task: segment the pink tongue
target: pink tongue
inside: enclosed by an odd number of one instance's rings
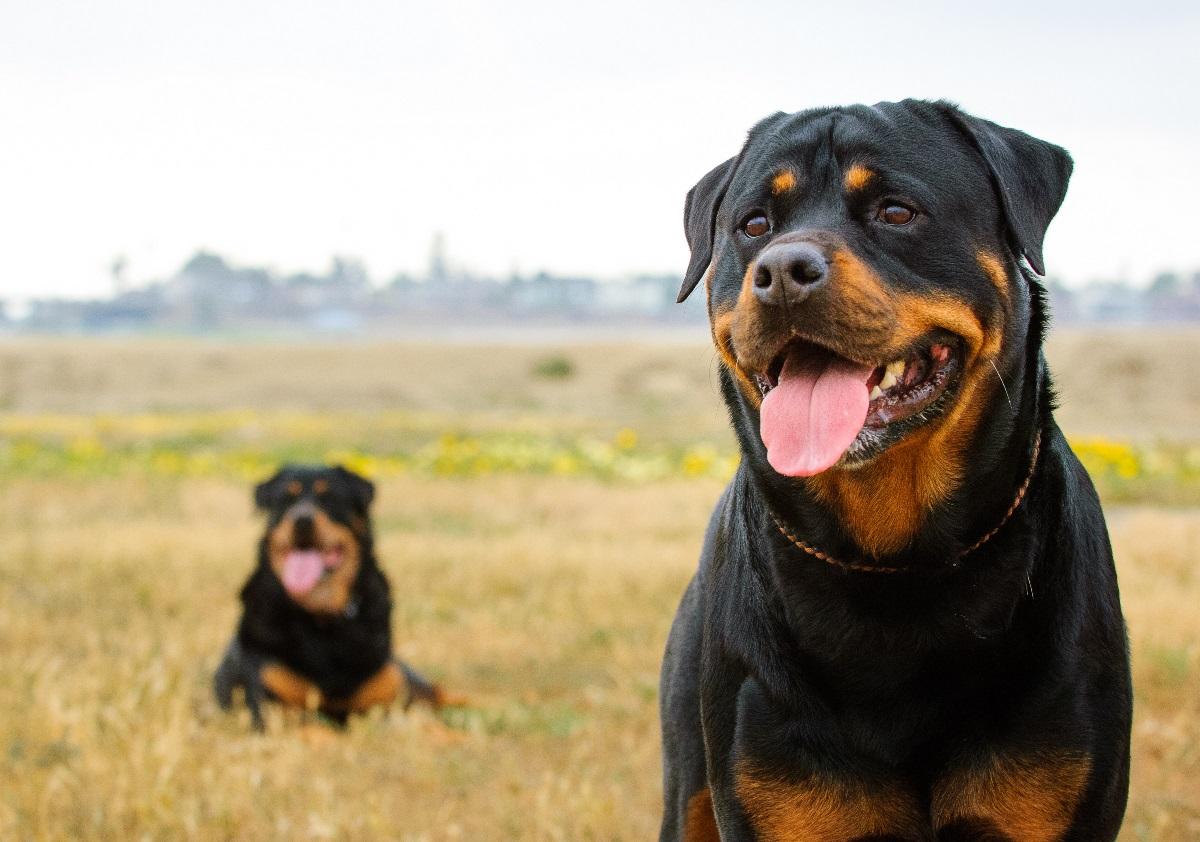
[[[812,476],[833,466],[858,435],[866,418],[869,401],[866,383],[873,369],[830,354],[819,353],[809,349],[791,351],[787,356],[776,386],[764,397],[760,412],[760,434],[768,452],[768,461],[778,473],[789,476]]]
[[[321,577],[324,569],[324,565],[321,553],[315,550],[292,550],[285,560],[282,578],[282,582],[286,590],[293,596],[303,596],[312,590]]]

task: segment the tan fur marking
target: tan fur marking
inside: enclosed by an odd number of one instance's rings
[[[726,368],[734,375],[746,398],[753,406],[757,407],[761,404],[762,394],[749,375],[736,359],[732,349],[731,331],[736,311],[729,311],[717,316],[713,323],[713,337],[716,350]]]
[[[329,484],[327,480],[319,479],[313,482],[313,492],[316,494],[325,494],[329,489]]]
[[[790,783],[759,776],[744,764],[739,764],[736,779],[736,792],[759,838],[765,842],[782,842],[801,839],[811,842],[843,842],[861,836],[892,834],[924,838],[921,811],[914,796],[896,784],[874,792],[855,785],[812,779],[799,783]]]
[[[881,280],[857,258],[842,249],[831,253],[828,287],[802,304],[808,322],[818,327],[825,341],[831,343],[853,343],[855,349],[841,348],[842,353],[870,353],[890,344],[895,321],[894,304]],[[756,262],[746,269],[734,312],[736,316],[731,326],[732,345],[743,368],[752,371],[763,371],[786,340],[799,335],[785,307],[778,309],[760,302],[753,289]]]
[[[315,684],[284,666],[270,662],[260,669],[260,679],[264,687],[282,704],[286,706],[312,710],[317,708],[321,701],[321,693]]]
[[[935,827],[940,828],[960,819],[982,819],[992,823],[1009,838],[1023,842],[1054,842],[1061,839],[1070,826],[1091,772],[1091,758],[1077,754],[1062,753],[1034,758],[995,757],[985,766],[947,777],[934,786],[932,812]]]
[[[879,342],[882,334],[895,344],[889,332],[895,317],[892,311],[896,308],[894,297],[878,274],[856,255],[846,249],[836,249],[830,256],[830,282],[837,300],[841,326],[853,332],[857,336],[867,336],[871,342]]]
[[[1009,296],[1008,276],[1003,263],[995,254],[985,250],[979,250],[976,254],[976,260],[1000,295],[1002,299],[1007,300]]]
[[[720,313],[714,312],[712,298],[712,289],[718,257],[715,253],[704,276],[706,295],[706,305],[709,315],[714,345],[724,365],[735,377],[746,398],[756,407],[761,404],[761,393],[742,367],[738,363],[733,353],[730,334],[732,321],[738,308]]]
[[[303,484],[298,480],[292,480],[287,484],[286,489],[287,493],[292,496],[299,496],[303,490]]]
[[[777,196],[790,191],[795,188],[797,181],[795,174],[790,168],[785,168],[778,171],[771,180],[771,191],[772,195]]]
[[[710,789],[706,787],[690,797],[686,809],[685,819],[682,842],[720,842],[719,832],[717,828]]]
[[[906,437],[868,464],[852,470],[834,468],[805,480],[812,492],[838,515],[850,535],[867,554],[880,558],[903,549],[912,542],[930,511],[958,488],[964,473],[963,458],[988,402],[988,393],[1000,385],[990,364],[999,355],[1003,332],[999,325],[985,325],[966,303],[945,294],[898,293],[891,290],[875,271],[847,247],[829,247],[829,278],[827,288],[806,300],[804,319],[814,338],[842,354],[879,363],[898,358],[930,331],[941,328],[963,338],[962,372],[955,401],[943,415]],[[752,293],[755,263],[748,266],[735,307],[713,317],[713,339],[724,364],[736,374],[743,391],[753,406],[761,406],[761,394],[749,372],[764,371],[783,343],[792,336],[803,336],[795,325],[795,314],[783,320]]]
[[[333,520],[318,508],[313,515],[318,545],[323,548],[340,547],[343,553],[341,563],[325,575],[311,591],[301,597],[292,597],[296,603],[309,612],[316,614],[340,614],[349,602],[351,591],[361,563],[358,540],[350,528]],[[287,556],[293,547],[292,542],[293,524],[291,518],[283,518],[268,536],[269,561],[273,571],[281,580]]]
[[[716,351],[726,366],[737,380],[747,400],[755,407],[762,402],[762,393],[746,373],[744,368],[738,365],[738,361],[734,359],[730,341],[730,322],[733,317],[733,313],[727,313],[713,325],[713,341],[716,345]]]
[[[878,458],[856,470],[833,469],[805,480],[814,494],[836,512],[861,548],[872,556],[883,557],[910,544],[929,512],[958,486],[964,470],[961,461],[984,406],[984,391],[995,384],[989,362],[999,353],[1000,330],[988,331],[968,305],[948,296],[901,294],[891,292],[873,269],[847,248],[834,248],[830,254],[829,294],[805,302],[816,322],[824,327],[826,341],[852,341],[855,347],[835,349],[884,361],[895,358],[936,327],[964,338],[963,373],[958,396],[949,412],[890,448]],[[747,269],[736,308],[724,316],[714,336],[728,336],[728,347],[738,350],[737,371],[764,369],[783,338],[764,327],[771,321],[752,291],[754,264]],[[761,396],[748,375],[744,380],[753,393],[753,405],[760,406]]]
[[[874,177],[874,172],[865,166],[858,164],[853,164],[847,170],[844,176],[844,188],[851,192],[860,190],[868,184]]]
[[[983,410],[985,390],[992,385],[990,363],[999,352],[1001,331],[988,331],[968,305],[946,295],[889,294],[874,272],[849,250],[840,249],[833,254],[832,266],[840,271],[832,280],[858,311],[867,311],[861,300],[867,294],[875,304],[882,296],[888,300],[889,349],[879,356],[889,360],[937,327],[952,332],[965,340],[959,393],[948,412],[893,446],[870,463],[856,470],[832,469],[807,480],[810,490],[839,513],[851,535],[866,552],[878,558],[901,550],[912,541],[930,511],[958,487],[964,471],[962,460]],[[880,325],[877,315],[860,329],[865,336]]]
[[[958,487],[964,473],[963,459],[986,404],[985,391],[996,386],[989,363],[999,353],[1000,331],[987,331],[969,307],[956,299],[911,295],[896,298],[895,342],[900,349],[936,328],[947,329],[964,339],[963,373],[956,398],[946,413],[898,442],[870,463],[856,470],[833,469],[808,479],[809,489],[838,512],[856,543],[877,559],[903,549],[912,541],[928,513]]]
[[[406,681],[402,672],[395,663],[390,662],[365,681],[354,693],[348,701],[347,706],[351,712],[363,712],[375,706],[389,706],[399,697],[406,686]]]

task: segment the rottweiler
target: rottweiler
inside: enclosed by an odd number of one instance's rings
[[[661,684],[665,804],[661,840],[957,841],[1112,840],[1121,824],[1127,798],[1132,700],[1127,640],[1105,521],[1093,485],[1053,419],[1054,394],[1042,347],[1047,319],[1042,237],[1065,197],[1073,162],[1062,148],[939,102],[908,101],[773,114],[754,127],[740,152],[705,175],[686,196],[685,229],[691,253],[679,301],[703,280],[723,395],[743,457],[707,528],[698,570],[684,593],[666,647]]]
[[[269,699],[291,707],[317,711],[342,726],[351,714],[399,702],[406,708],[417,699],[439,707],[448,699],[442,689],[393,656],[390,618],[392,607],[389,583],[376,561],[369,509],[374,496],[373,483],[343,467],[289,465],[255,488],[255,505],[268,514],[267,528],[259,543],[257,564],[241,592],[243,615],[213,679],[217,703],[226,711],[231,707],[234,687],[242,686],[255,729],[263,730],[262,702]]]

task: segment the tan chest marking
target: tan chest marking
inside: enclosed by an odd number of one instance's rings
[[[321,692],[314,683],[284,666],[270,662],[260,669],[260,679],[264,687],[284,706],[311,710],[315,710],[321,703]]]
[[[395,663],[389,662],[360,686],[347,702],[348,708],[351,712],[363,712],[375,706],[390,706],[405,690],[407,683],[403,673]]]
[[[915,795],[899,784],[873,789],[854,784],[814,779],[793,783],[763,777],[751,767],[739,763],[736,782],[736,793],[758,836],[765,842],[789,842],[800,839],[810,842],[843,842],[864,836],[890,834],[903,838],[922,839],[926,825]]]
[[[274,663],[265,665],[259,672],[262,683],[280,703],[288,707],[342,713],[361,713],[378,706],[389,706],[406,692],[407,683],[402,672],[396,664],[390,662],[360,685],[349,698],[335,699],[325,697],[314,683],[284,666]]]
[[[1091,772],[1091,759],[1081,754],[1057,753],[1038,757],[994,757],[986,764],[947,775],[934,787],[932,805],[933,825],[939,829],[962,820],[985,820],[1008,837],[1023,842],[1054,842],[1062,837],[1069,828]]]

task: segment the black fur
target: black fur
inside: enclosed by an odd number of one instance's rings
[[[689,799],[708,786],[724,842],[758,838],[734,787],[739,762],[780,781],[823,780],[865,785],[896,783],[913,793],[928,825],[881,839],[1005,840],[991,821],[959,820],[936,831],[930,814],[932,794],[949,770],[980,763],[992,753],[1038,758],[1064,753],[1090,758],[1091,772],[1064,840],[1112,840],[1122,821],[1128,784],[1131,691],[1126,637],[1106,527],[1094,487],[1053,420],[1053,392],[1040,347],[1047,319],[1041,285],[1020,259],[1041,274],[1043,234],[1065,195],[1072,162],[1061,148],[964,113],[948,103],[911,101],[773,115],[754,128],[740,154],[706,175],[688,196],[685,224],[692,255],[680,300],[711,270],[710,312],[733,306],[747,267],[771,237],[749,243],[737,230],[747,210],[767,206],[775,235],[816,228],[835,232],[900,294],[953,296],[984,318],[1003,321],[1003,344],[996,365],[1008,393],[995,389],[965,457],[969,476],[928,517],[908,547],[882,558],[871,557],[805,483],[772,471],[759,435],[759,416],[727,366],[721,366],[722,390],[744,457],[709,524],[697,573],[684,594],[667,644],[661,683],[665,808],[661,840],[682,840]],[[898,193],[916,196],[928,213],[919,232],[897,234],[868,225],[863,202]],[[773,511],[795,535],[837,558],[905,569],[895,574],[849,571],[801,553],[775,527]],[[983,247],[1005,257],[1012,297],[1004,310],[974,256]],[[840,174],[851,160],[869,160],[883,184],[848,199],[840,188]],[[996,536],[972,554],[959,555],[1001,521],[1025,477],[1038,436],[1042,447],[1027,495]],[[766,196],[762,184],[784,162],[803,174],[803,189],[788,197]]]

